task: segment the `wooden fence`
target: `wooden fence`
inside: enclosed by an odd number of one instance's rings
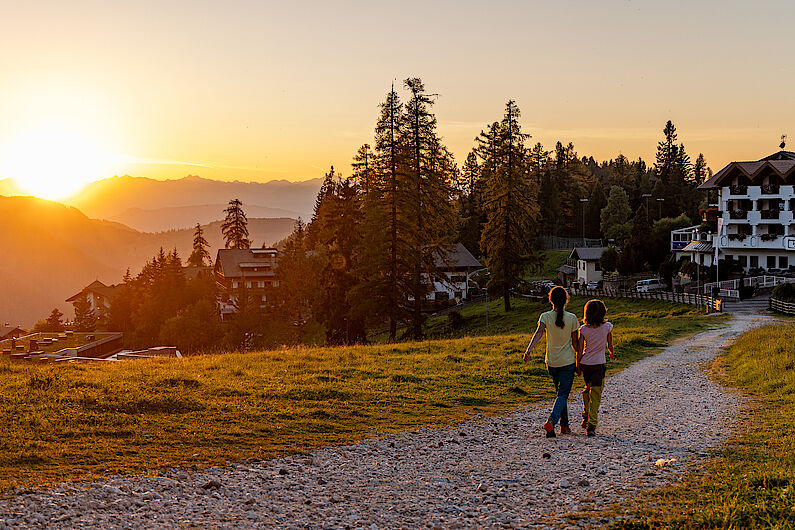
[[[770,308],[775,311],[788,315],[795,316],[795,303],[782,301],[774,298],[770,298]]]
[[[705,295],[686,293],[677,293],[659,290],[645,292],[623,289],[597,289],[593,290],[569,287],[567,289],[570,294],[579,296],[597,298],[601,297],[624,298],[630,298],[668,301],[675,302],[703,307],[710,311],[722,311],[722,300]]]

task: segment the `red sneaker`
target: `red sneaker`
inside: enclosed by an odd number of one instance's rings
[[[555,427],[553,423],[549,420],[543,425],[543,427],[546,433],[546,437],[548,438],[552,438],[556,436],[555,431]]]

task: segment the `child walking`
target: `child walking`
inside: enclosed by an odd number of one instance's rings
[[[547,337],[545,361],[556,391],[556,398],[547,421],[543,426],[547,438],[556,438],[555,427],[556,423],[560,420],[560,434],[571,434],[568,414],[567,403],[574,377],[576,366],[576,356],[575,347],[578,339],[577,324],[577,316],[570,312],[564,310],[569,300],[569,295],[563,287],[556,286],[549,293],[549,300],[552,306],[552,310],[541,314],[538,322],[538,326],[523,356],[523,361],[527,362],[532,350],[546,332]]]
[[[602,300],[594,299],[586,303],[584,310],[584,323],[579,329],[579,335],[577,349],[578,368],[582,373],[585,384],[585,388],[582,393],[583,399],[582,427],[587,430],[587,436],[595,436],[598,423],[598,411],[601,400],[606,369],[605,349],[609,350],[609,357],[614,359],[614,352],[612,336],[613,325],[605,320],[607,309]]]

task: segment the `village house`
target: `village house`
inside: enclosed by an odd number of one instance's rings
[[[463,244],[459,243],[446,252],[446,256],[437,256],[436,265],[439,275],[430,283],[428,299],[436,301],[453,300],[460,301],[469,299],[470,281],[472,274],[484,267],[469,251]]]
[[[0,326],[0,341],[14,338],[18,338],[24,334],[24,330],[18,327],[7,325]]]
[[[578,284],[584,287],[593,282],[599,282],[603,281],[603,273],[600,263],[601,256],[607,247],[578,247],[573,249],[565,264],[557,269],[561,285],[570,286],[574,284]]]
[[[732,162],[697,188],[703,190],[716,190],[718,197],[718,231],[714,240],[719,259],[735,260],[744,271],[751,269],[763,269],[772,272],[795,269],[795,224],[792,219],[795,209],[795,152],[780,151],[755,162]]]
[[[251,296],[258,297],[262,308],[266,305],[269,288],[277,287],[276,270],[279,252],[274,248],[261,248],[259,249],[219,249],[216,258],[214,272],[217,285],[221,294],[220,301],[220,313],[223,321],[236,311],[235,305],[244,291]]]
[[[108,285],[96,280],[74,295],[66,299],[66,302],[73,303],[82,298],[88,301],[90,311],[92,311],[98,322],[102,322],[106,321],[109,313],[113,297],[117,294],[120,285]]]

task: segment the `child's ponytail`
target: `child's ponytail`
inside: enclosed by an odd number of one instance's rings
[[[564,309],[569,299],[569,296],[566,290],[562,287],[556,285],[549,293],[549,300],[556,312],[556,318],[555,325],[560,328],[565,328],[564,313]]]

